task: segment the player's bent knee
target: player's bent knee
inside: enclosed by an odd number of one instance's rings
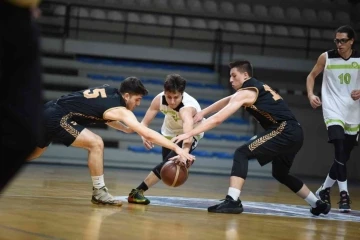
[[[286,180],[287,174],[278,173],[274,172],[272,172],[272,174],[273,178],[274,178],[279,182],[283,184],[284,184]]]
[[[163,166],[166,162],[163,162],[157,165],[157,166],[153,168],[152,172],[160,179],[161,179],[161,177],[160,173]]]

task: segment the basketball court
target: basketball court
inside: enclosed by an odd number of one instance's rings
[[[308,206],[294,194],[271,178],[256,178],[250,176],[241,195],[244,207],[244,213],[237,215],[207,213],[206,207],[217,203],[226,195],[229,180],[227,176],[213,176],[190,173],[188,181],[178,188],[170,188],[161,182],[145,193],[152,202],[148,206],[128,204],[126,198],[130,190],[138,185],[148,173],[147,171],[126,169],[105,169],[105,182],[111,193],[118,198],[124,200],[123,207],[99,206],[90,203],[92,183],[87,168],[83,166],[67,166],[36,164],[32,163],[26,166],[23,170],[4,192],[0,199],[0,239],[107,239],[268,239],[304,239],[309,240],[322,239],[359,239],[360,229],[360,186],[353,184],[349,186],[354,210],[349,214],[341,214],[334,208],[328,215],[315,217],[310,214]],[[308,185],[314,192],[321,181],[308,180]],[[336,186],[332,193],[333,207],[336,207],[338,191]]]

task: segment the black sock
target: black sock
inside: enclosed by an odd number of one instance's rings
[[[145,191],[148,190],[148,187],[145,182],[142,182],[137,188],[137,189]]]

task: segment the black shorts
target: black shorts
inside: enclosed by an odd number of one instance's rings
[[[163,147],[162,148],[162,152],[163,162],[169,161],[168,160],[168,159],[173,157],[177,155],[177,153],[167,148]],[[193,136],[193,140],[189,153],[193,152],[196,148],[198,144],[198,140],[194,137]],[[182,147],[183,140],[176,144],[180,147]]]
[[[352,135],[346,134],[344,128],[340,125],[332,125],[327,128],[328,134],[328,141],[329,143],[333,143],[334,140],[344,140],[349,144],[354,145],[352,146],[357,146],[359,141],[359,131],[356,135]]]
[[[77,137],[85,127],[79,124],[75,121],[73,119],[72,113],[68,112],[56,103],[56,101],[50,101],[44,105],[43,118],[43,133],[38,144],[38,147],[43,148],[49,146],[50,143],[54,141],[63,143],[64,145],[69,146],[74,142]]]
[[[260,134],[254,139],[248,142],[247,146],[254,155],[258,161],[261,166],[278,159],[284,162],[290,168],[296,155],[301,148],[303,143],[303,132],[302,128],[298,122],[294,121],[284,121],[279,125],[267,130],[261,134]]]

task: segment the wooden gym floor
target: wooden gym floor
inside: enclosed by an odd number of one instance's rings
[[[206,208],[224,198],[228,187],[228,177],[190,174],[188,181],[182,187],[172,188],[160,183],[145,193],[152,202],[146,206],[130,204],[126,203],[126,197],[130,190],[138,185],[149,172],[125,169],[105,169],[105,182],[111,194],[125,200],[122,207],[101,206],[93,205],[90,201],[92,191],[91,180],[87,167],[47,165],[27,164],[0,196],[0,239],[18,240],[41,239],[127,239],[158,240],[167,239],[206,240],[210,239],[243,240],[287,239],[296,240],[326,240],[351,240],[360,239],[360,183],[349,184],[353,211],[349,214],[339,213],[336,208],[339,199],[337,185],[332,190],[332,210],[327,216],[313,217],[310,213],[307,204],[286,188],[270,178],[261,178],[249,177],[241,194],[245,212],[239,215],[213,214],[207,212]],[[322,182],[321,180],[303,180],[314,192]]]

